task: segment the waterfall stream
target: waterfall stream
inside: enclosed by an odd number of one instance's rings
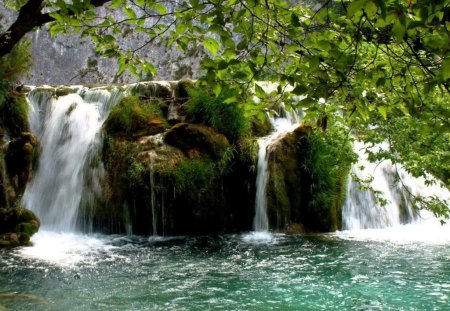
[[[423,197],[434,196],[450,205],[450,193],[445,187],[441,187],[437,181],[434,185],[426,185],[424,178],[414,178],[409,174],[399,165],[393,165],[390,160],[385,160],[379,163],[372,163],[368,161],[367,155],[364,151],[366,147],[362,142],[355,142],[355,150],[359,156],[359,161],[352,167],[352,174],[363,180],[371,179],[370,186],[374,189],[360,189],[360,184],[350,178],[347,190],[347,197],[343,207],[342,214],[343,230],[376,229],[395,227],[407,224],[419,224],[425,220],[433,218],[429,212],[415,210],[413,204],[414,197],[418,196]],[[374,190],[385,200],[385,204],[380,204],[375,195]],[[378,148],[388,148],[382,144]],[[438,224],[437,218],[435,221]]]
[[[40,143],[40,155],[37,170],[33,179],[28,185],[24,194],[23,201],[26,207],[35,212],[41,220],[42,227],[50,230],[70,232],[75,230],[78,222],[80,208],[90,208],[95,197],[101,195],[100,180],[104,172],[103,165],[98,159],[101,143],[100,131],[111,107],[119,100],[122,95],[116,91],[111,92],[103,89],[91,90],[81,88],[75,93],[55,98],[49,90],[36,89],[31,91],[28,97],[30,105],[29,117],[31,130],[38,136]],[[90,226],[87,220],[82,226]]]
[[[254,232],[267,232],[269,229],[269,225],[267,211],[267,207],[266,188],[269,177],[268,161],[271,150],[272,147],[278,142],[288,133],[292,131],[300,125],[300,114],[294,109],[287,111],[282,105],[280,108],[280,115],[269,118],[272,126],[272,132],[270,135],[263,137],[258,140],[259,149],[258,153],[257,166],[256,193],[255,200],[255,215],[253,225]]]

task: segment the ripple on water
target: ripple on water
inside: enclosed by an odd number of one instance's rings
[[[450,244],[395,244],[370,240],[352,241],[327,235],[294,236],[274,235],[265,242],[247,241],[245,235],[213,237],[159,239],[130,236],[66,236],[50,233],[46,235],[41,233],[35,238],[35,246],[14,251],[0,251],[0,293],[20,293],[38,296],[48,300],[50,304],[32,302],[18,299],[0,300],[9,309],[60,310],[70,306],[71,310],[107,310],[116,309],[139,310],[274,310],[412,310],[445,309],[450,295]],[[46,254],[50,241],[53,248]]]

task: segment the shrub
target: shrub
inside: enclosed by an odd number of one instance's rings
[[[345,132],[339,127],[330,128],[326,131],[312,131],[309,135],[309,148],[305,163],[305,169],[310,175],[313,183],[310,185],[311,193],[311,200],[308,205],[308,210],[318,216],[322,228],[333,226],[328,230],[332,231],[336,230],[335,225],[339,223],[339,217],[346,193],[346,186],[351,164],[356,160],[356,156],[353,151],[352,145]]]
[[[117,105],[113,107],[104,126],[108,132],[112,134],[117,134],[129,136],[145,128],[148,124],[150,120],[155,119],[162,120],[162,113],[160,107],[160,101],[156,100],[142,100],[137,96],[130,96],[122,99]]]
[[[203,123],[214,128],[226,136],[231,141],[235,141],[249,133],[250,129],[250,121],[245,116],[243,107],[236,102],[230,103],[225,102],[226,99],[232,97],[229,90],[223,90],[219,96],[196,89],[192,88],[188,90],[188,92],[191,98],[185,106],[188,113],[188,118],[190,122],[199,123]]]

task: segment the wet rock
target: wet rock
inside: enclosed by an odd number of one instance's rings
[[[6,168],[9,179],[9,183],[17,194],[23,193],[25,187],[31,176],[34,162],[37,156],[37,148],[38,144],[37,139],[32,133],[24,132],[17,138],[10,141],[6,148],[5,161]]]
[[[24,245],[29,245],[31,236],[39,230],[40,222],[36,215],[32,212],[23,208],[0,208],[0,247],[14,247]]]
[[[352,149],[350,145],[342,145],[338,148],[332,145],[342,142],[331,132],[314,132],[311,128],[300,126],[293,132],[287,135],[275,146],[269,155],[269,169],[270,175],[266,190],[267,195],[269,223],[273,229],[290,232],[324,232],[335,231],[341,227],[341,208],[344,201],[347,178],[350,170]]]
[[[308,140],[309,127],[299,127],[294,132],[287,134],[284,138],[271,148],[269,155],[269,179],[266,190],[267,196],[267,208],[270,226],[274,229],[284,231],[292,223],[296,223],[301,224],[303,219],[301,214],[302,208],[310,199],[310,195],[306,189],[311,181],[304,167],[305,158],[309,147]]]

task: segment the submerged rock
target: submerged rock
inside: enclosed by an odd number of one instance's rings
[[[34,213],[24,208],[0,208],[0,247],[15,247],[25,245],[29,245],[31,236],[38,231],[40,225],[40,221]]]

